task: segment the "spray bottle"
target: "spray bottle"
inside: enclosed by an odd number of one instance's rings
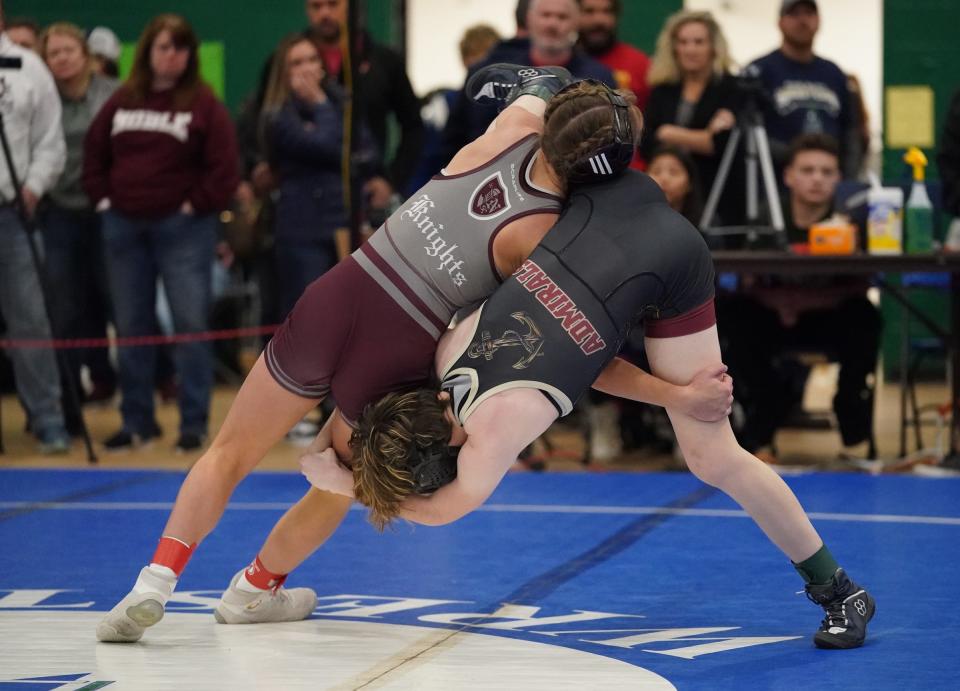
[[[905,211],[906,231],[906,244],[907,252],[911,254],[929,252],[933,250],[933,211],[932,204],[927,193],[925,183],[925,167],[928,162],[926,157],[918,147],[911,147],[904,157],[904,161],[913,167],[913,184],[907,203]]]

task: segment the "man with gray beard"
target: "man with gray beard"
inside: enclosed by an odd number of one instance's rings
[[[517,37],[502,41],[493,48],[485,59],[470,67],[467,79],[479,70],[494,63],[508,63],[533,66],[554,65],[566,68],[576,79],[588,78],[598,80],[612,87],[618,86],[613,74],[607,67],[590,57],[576,46],[580,19],[580,9],[577,0],[529,0],[526,14],[525,37]],[[497,115],[497,107],[489,105],[482,106],[469,102],[462,89],[453,105],[444,130],[440,159],[447,161],[461,148],[481,135]]]

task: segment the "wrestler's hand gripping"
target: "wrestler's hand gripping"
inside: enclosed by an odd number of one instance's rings
[[[342,466],[332,448],[329,448],[321,452],[304,454],[300,459],[301,471],[313,487],[336,494],[354,498],[354,480],[352,471]]]

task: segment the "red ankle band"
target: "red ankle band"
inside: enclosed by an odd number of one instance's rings
[[[287,574],[278,574],[271,572],[265,568],[258,555],[255,559],[245,571],[245,579],[252,585],[263,590],[279,588],[287,578]]]
[[[188,545],[182,541],[173,537],[163,536],[160,540],[151,562],[160,565],[170,568],[179,577],[192,555],[196,547],[196,542],[192,545]]]

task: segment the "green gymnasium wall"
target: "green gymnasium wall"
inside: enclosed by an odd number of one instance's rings
[[[960,42],[957,25],[960,15],[960,0],[884,0],[884,43],[883,62],[885,86],[928,84],[934,91],[936,141],[939,142],[950,97],[960,87]],[[883,352],[887,375],[898,375],[901,325],[901,307],[885,296],[882,302],[884,321]],[[944,290],[916,289],[912,296],[925,312],[945,326],[948,318],[949,296]],[[903,149],[885,149],[883,157],[883,175],[886,180],[905,179],[910,174],[902,160]],[[931,165],[927,172],[931,178],[939,177],[934,162],[936,149],[924,149]],[[933,360],[924,373],[935,376],[942,376],[943,363]],[[926,335],[927,331],[912,320],[910,330],[912,336]]]
[[[683,0],[622,0],[623,12],[620,24],[619,33],[621,39],[638,47],[650,55],[652,55],[656,40],[666,18],[683,7]]]

